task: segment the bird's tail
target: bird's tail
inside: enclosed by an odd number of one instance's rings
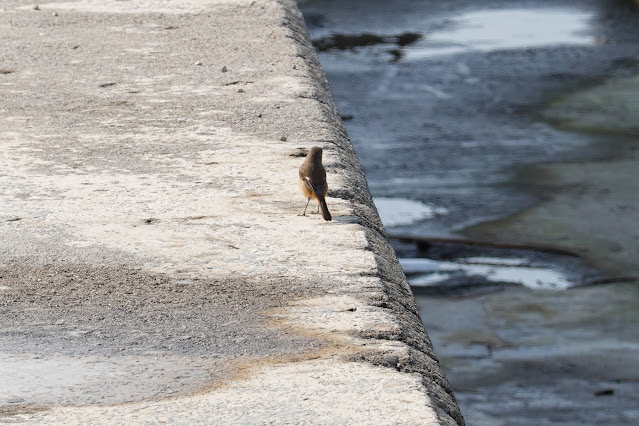
[[[320,207],[322,216],[324,220],[328,221],[332,221],[332,217],[329,211],[323,195],[321,194],[315,194]]]

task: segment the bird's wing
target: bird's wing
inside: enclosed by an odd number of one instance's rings
[[[323,189],[325,181],[325,180],[319,183],[315,183],[311,181],[309,177],[308,176],[301,179],[303,180],[303,181],[308,188],[309,189],[319,198],[321,195],[323,198]]]

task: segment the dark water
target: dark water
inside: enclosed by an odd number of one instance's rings
[[[639,18],[631,1],[398,1],[321,1],[300,3],[338,105],[389,233],[437,237],[465,237],[468,227],[511,216],[553,198],[555,188],[530,179],[537,164],[618,160],[634,157],[639,148],[639,140],[635,134],[566,130],[542,115],[546,106],[570,93],[599,84],[612,75],[639,75]],[[436,244],[418,251],[413,243],[395,243],[401,258],[427,257],[438,262],[407,273],[427,329],[469,424],[639,424],[639,316],[636,309],[639,293],[633,282],[574,289],[605,275],[577,258],[533,251]],[[508,228],[491,227],[491,232],[501,242],[509,240]]]

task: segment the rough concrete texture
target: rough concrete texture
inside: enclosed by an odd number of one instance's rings
[[[343,128],[299,12],[292,0],[225,0],[174,1],[152,0],[88,0],[33,3],[21,0],[5,0],[0,8],[0,238],[0,421],[55,424],[238,423],[463,424],[463,420],[433,352],[400,267],[386,239],[355,153]],[[322,145],[329,184],[328,204],[335,220],[326,223],[319,215],[299,216],[306,201],[297,191],[297,169],[307,148]]]

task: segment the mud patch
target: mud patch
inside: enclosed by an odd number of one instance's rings
[[[636,195],[639,157],[635,155],[625,160],[538,165],[530,168],[525,180],[528,190],[551,189],[554,193],[551,199],[507,218],[481,224],[464,230],[464,234],[473,238],[499,240],[504,235],[516,240],[536,244],[552,244],[580,252],[589,264],[613,276],[637,275],[639,271],[637,256],[639,252],[639,233],[636,226],[636,212],[639,207],[639,200]]]
[[[639,135],[639,125],[637,125],[636,118],[639,113],[639,75],[636,70],[636,64],[633,70],[635,74],[631,76],[615,76],[599,85],[568,94],[552,102],[542,113],[542,118],[559,127],[572,130],[602,133],[619,134],[633,136]]]

